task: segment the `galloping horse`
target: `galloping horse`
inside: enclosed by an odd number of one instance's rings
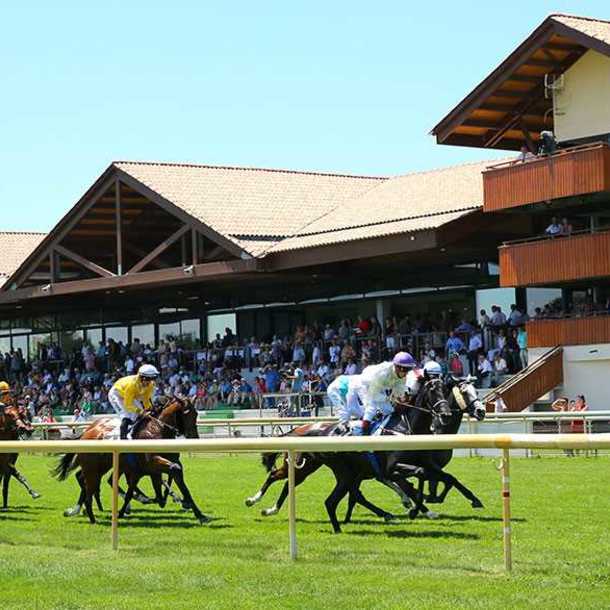
[[[129,484],[119,516],[123,517],[135,492],[138,481],[144,476],[150,476],[156,493],[156,500],[162,508],[166,501],[162,488],[162,474],[168,474],[175,482],[200,523],[207,523],[210,519],[203,514],[197,506],[184,480],[183,471],[178,454],[121,454],[119,467]],[[157,418],[147,413],[132,429],[132,438],[139,440],[172,439],[182,434],[188,438],[199,438],[196,424],[197,412],[190,402],[174,397],[163,409]],[[66,454],[61,457],[53,473],[59,480],[65,480],[70,472],[80,466],[80,470],[75,474],[81,488],[78,506],[84,503],[90,522],[95,523],[92,505],[93,498],[99,496],[100,482],[105,473],[112,467],[112,457],[108,454]],[[112,418],[103,418],[96,421],[87,428],[81,436],[81,440],[101,440],[115,434],[117,420]]]
[[[340,528],[336,516],[337,505],[345,495],[349,493],[349,507],[345,522],[349,522],[353,507],[357,502],[386,520],[392,518],[391,514],[377,507],[365,499],[358,487],[364,479],[379,478],[366,455],[355,453],[305,453],[298,458],[295,474],[295,485],[299,485],[311,474],[324,465],[332,469],[337,480],[335,488],[326,501],[327,510],[335,532],[339,532]],[[415,407],[407,410],[407,417],[394,417],[385,429],[385,433],[411,434],[422,412],[429,413],[448,408],[440,380],[433,380],[422,385],[416,401]],[[411,508],[413,502],[420,504],[419,509],[431,518],[437,516],[421,503],[422,493],[416,493],[412,485],[406,481],[403,474],[392,479],[382,478],[381,482],[397,493],[406,509]],[[263,454],[263,463],[270,473],[259,492],[246,500],[246,505],[251,506],[259,501],[272,483],[287,478],[287,466],[286,455],[280,468],[273,468],[279,453]],[[308,424],[291,430],[287,435],[308,437],[315,436],[329,436],[336,433],[340,426],[336,424]],[[264,516],[277,514],[287,496],[289,486],[285,484],[275,505],[271,508],[261,511]],[[385,464],[386,456],[382,453],[377,456],[381,463]],[[408,474],[418,474],[417,469],[412,469]]]
[[[0,413],[0,440],[17,440],[31,436],[33,429],[25,411],[17,406],[12,404],[4,407],[3,413]],[[18,481],[24,485],[33,499],[39,498],[40,494],[30,487],[29,483],[21,473],[16,469],[15,465],[18,455],[17,453],[9,454],[3,452],[0,456],[0,480],[2,480],[2,489],[3,501],[2,510],[7,510],[9,485],[11,476],[15,477]]]

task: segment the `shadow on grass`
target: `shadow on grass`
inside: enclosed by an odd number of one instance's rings
[[[390,538],[420,538],[445,539],[480,540],[480,535],[459,532],[428,530],[423,531],[419,530],[401,530],[391,529],[380,531],[369,530],[361,531],[351,531],[343,532],[347,535],[365,537],[370,536],[384,536]]]
[[[439,520],[443,520],[460,522],[467,521],[490,522],[502,522],[504,519],[497,517],[486,516],[470,515],[458,515],[454,516],[448,515],[441,515]],[[521,522],[519,523],[527,522],[527,519],[523,518],[517,518],[511,517],[511,522]]]

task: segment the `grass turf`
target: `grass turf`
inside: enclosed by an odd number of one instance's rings
[[[610,608],[610,550],[609,523],[610,457],[518,459],[511,460],[514,570],[512,577],[503,572],[500,478],[492,459],[455,459],[449,469],[482,498],[486,508],[475,511],[455,490],[440,508],[440,520],[407,520],[395,495],[371,481],[362,488],[369,499],[401,516],[395,524],[386,524],[359,508],[342,535],[332,535],[323,503],[333,484],[330,472],[317,472],[297,490],[299,560],[288,560],[287,504],[277,517],[261,518],[259,508],[272,505],[281,487],[275,484],[259,505],[246,509],[243,499],[257,491],[265,475],[257,456],[202,456],[184,459],[188,483],[200,507],[215,520],[204,527],[170,503],[166,509],[139,505],[119,527],[119,552],[110,550],[110,516],[107,510],[93,527],[84,516],[68,519],[61,512],[76,499],[76,480],[60,483],[49,478],[48,471],[56,457],[22,456],[17,465],[44,496],[34,502],[15,480],[11,484],[11,510],[0,514],[0,605],[3,609],[158,608],[327,608],[332,609],[377,608]],[[110,505],[109,489],[102,490],[106,510]]]

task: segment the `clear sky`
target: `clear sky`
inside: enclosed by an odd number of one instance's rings
[[[3,230],[50,230],[112,160],[153,160],[389,175],[494,157],[494,152],[436,145],[428,131],[550,13],[557,11],[610,19],[608,0],[479,2],[338,1],[273,1],[251,2],[160,1],[48,2],[40,1],[4,4],[0,40],[1,93],[0,98],[0,200]]]

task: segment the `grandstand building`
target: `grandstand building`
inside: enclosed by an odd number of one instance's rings
[[[228,325],[241,337],[282,335],[291,332],[297,324],[368,315],[401,317],[405,312],[440,313],[452,309],[458,319],[476,320],[478,309],[499,302],[505,310],[513,302],[530,313],[558,298],[565,312],[593,313],[610,295],[610,149],[610,22],[552,14],[432,130],[440,144],[523,151],[504,163],[481,162],[400,176],[355,176],[281,170],[142,162],[113,162],[48,234],[1,233],[0,351],[21,347],[24,354],[35,355],[39,344],[57,340],[67,350],[75,343],[138,338],[153,345],[170,334],[196,347]],[[558,319],[533,319],[527,325],[531,361],[557,345],[565,346],[559,362],[553,354],[510,387],[504,396],[515,411],[562,382],[567,393],[588,392],[590,405],[601,409],[609,388],[602,387],[598,374],[610,358],[610,316],[585,315]],[[571,235],[541,239],[552,216],[570,218]],[[537,155],[544,131],[554,132],[558,147]],[[522,389],[535,387],[533,398]]]

